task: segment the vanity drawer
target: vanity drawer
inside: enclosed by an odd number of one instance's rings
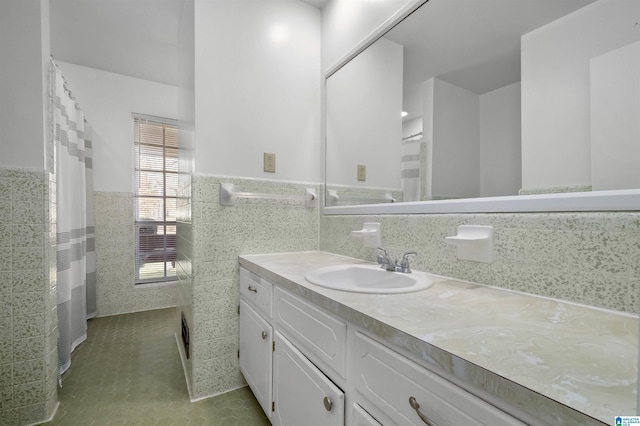
[[[358,332],[355,337],[354,367],[355,373],[355,384],[360,404],[383,424],[408,425],[417,425],[434,424],[438,426],[481,425],[524,426],[521,422],[489,404],[368,337]],[[420,406],[416,409],[410,405],[410,397]]]
[[[240,269],[239,288],[241,296],[255,307],[264,313],[270,318],[272,317],[273,309],[273,285],[269,282],[261,278],[257,275],[242,267]]]
[[[274,319],[277,324],[295,344],[298,349],[314,363],[320,362],[324,366],[331,368],[343,378],[346,379],[346,352],[347,324],[313,305],[277,287],[275,293],[275,300]]]
[[[358,404],[354,403],[352,407],[352,422],[353,426],[383,426],[378,422],[361,407]]]

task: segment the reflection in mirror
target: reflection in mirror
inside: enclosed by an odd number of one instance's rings
[[[327,78],[326,161],[327,206],[337,205],[486,197],[526,194],[640,188],[640,119],[640,85],[636,76],[640,73],[640,2],[628,0],[430,0]]]

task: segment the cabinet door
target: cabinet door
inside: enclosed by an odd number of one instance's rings
[[[344,425],[344,393],[336,386],[314,365],[298,350],[276,330],[275,335],[275,351],[273,355],[274,369],[274,410],[272,423],[277,426],[333,426]]]
[[[267,416],[271,418],[272,386],[272,327],[250,306],[244,300],[240,300],[240,326],[239,330],[240,340],[239,354],[240,358],[240,369],[244,377]]]

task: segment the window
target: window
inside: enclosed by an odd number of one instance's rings
[[[162,282],[175,280],[176,274],[175,264],[176,258],[176,204],[178,181],[178,130],[176,121],[159,118],[134,114],[134,155],[135,221],[135,284]]]

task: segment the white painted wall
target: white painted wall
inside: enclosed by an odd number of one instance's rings
[[[637,22],[640,14],[640,2],[633,0],[600,0],[522,37],[522,178],[522,188],[535,188],[556,186],[591,185],[591,171],[589,77],[589,59],[640,39]]]
[[[122,192],[133,192],[133,123],[132,112],[168,118],[178,118],[179,92],[177,87],[167,85],[95,69],[62,62],[58,62],[69,88],[84,112],[93,129],[94,187],[95,191]]]
[[[276,1],[242,2],[196,0],[195,5],[195,173],[317,182],[320,176],[320,28],[320,10],[300,1]],[[263,172],[263,152],[276,153],[276,174]]]
[[[332,0],[322,9],[322,64],[323,76],[326,71],[335,64],[372,33],[401,10],[410,5],[417,4],[423,0],[396,0],[374,1],[350,0]]]
[[[0,165],[5,166],[38,169],[42,170],[46,168],[46,142],[48,137],[47,118],[48,94],[48,66],[50,50],[49,29],[49,0],[44,0],[30,1],[0,1],[0,130]]]
[[[636,42],[592,59],[591,64],[591,164],[592,190],[627,189],[640,188],[640,42]]]
[[[459,198],[478,197],[480,192],[479,175],[480,168],[479,153],[479,98],[477,94],[438,79],[434,79],[433,96],[433,128],[431,188],[433,197]],[[428,107],[423,111],[429,111]],[[429,120],[424,118],[425,123]]]
[[[181,122],[179,136],[181,151],[179,167],[181,173],[179,184],[181,188],[186,182],[194,169],[195,106],[195,93],[194,89],[195,67],[194,0],[184,0],[183,7],[183,12],[178,40],[179,45],[178,54],[180,65],[179,69],[178,118]]]
[[[402,138],[409,137],[409,136],[414,135],[423,131],[423,117],[419,117],[414,119],[406,121],[403,121],[402,126]],[[413,139],[419,139],[417,137]]]
[[[423,140],[426,144],[426,169],[423,181],[426,196],[435,198],[446,197],[465,197],[517,195],[520,187],[520,83],[514,84],[480,95],[438,79],[431,78],[423,83]]]
[[[327,137],[326,156],[327,160],[326,175],[328,184],[396,189],[400,188],[400,172],[402,125],[401,115],[402,105],[403,47],[386,39],[380,39],[327,80]],[[357,181],[357,168],[359,164],[366,166],[367,178],[365,182]]]
[[[480,197],[511,195],[517,195],[521,187],[521,110],[520,83],[517,83],[480,95],[479,99],[480,105]]]

